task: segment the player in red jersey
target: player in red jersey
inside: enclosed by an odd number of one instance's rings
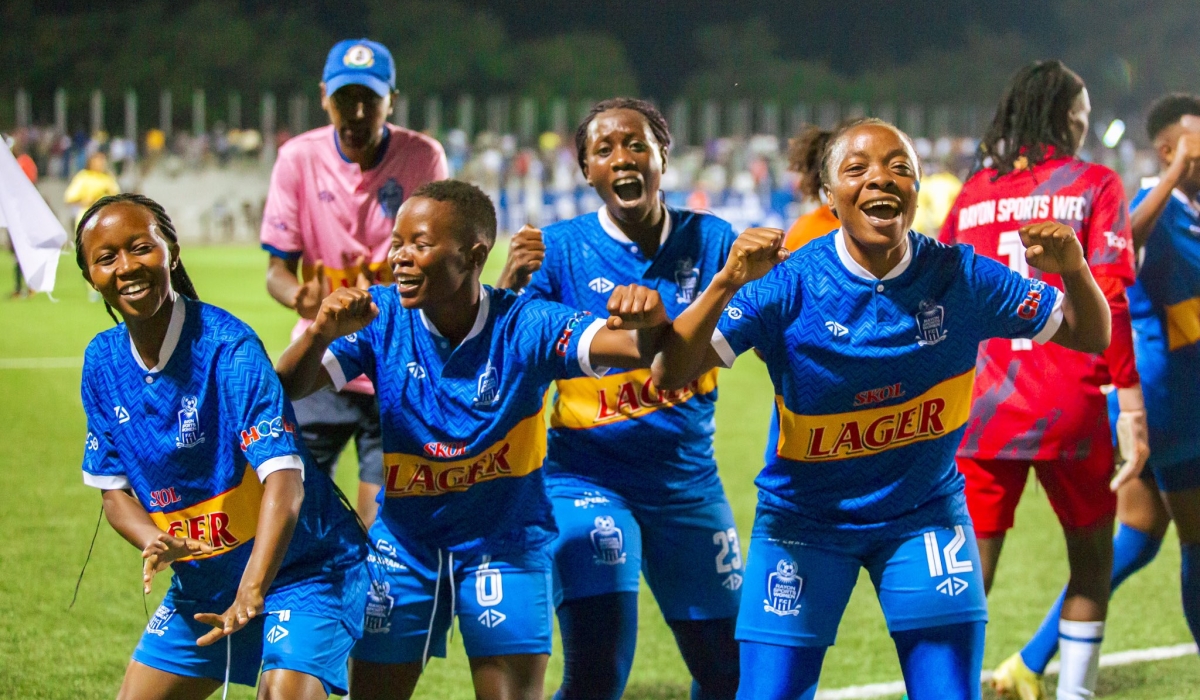
[[[1019,340],[993,340],[981,345],[971,413],[957,462],[966,479],[968,503],[979,543],[986,589],[990,589],[1003,542],[1032,465],[1065,531],[1071,575],[1059,627],[1063,666],[1057,698],[1092,697],[1109,593],[1116,487],[1139,472],[1148,455],[1143,398],[1134,360],[1126,287],[1134,282],[1133,249],[1122,182],[1114,171],[1076,157],[1086,138],[1090,105],[1084,82],[1058,60],[1027,65],[1012,78],[980,147],[980,165],[961,191],[939,235],[943,242],[971,244],[980,253],[1062,289],[1060,277],[1029,269],[1017,230],[1032,221],[1053,220],[1072,226],[1087,253],[1089,267],[1109,302],[1112,315],[1112,343],[1104,353],[1091,354]],[[1102,385],[1116,385],[1125,424],[1134,425],[1134,455],[1114,480],[1112,443]],[[1007,685],[1003,675],[995,684],[1000,692],[1022,692]]]

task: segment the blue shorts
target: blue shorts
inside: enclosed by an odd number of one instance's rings
[[[978,547],[970,526],[959,525],[906,539],[867,543],[858,551],[837,551],[753,535],[750,559],[746,574],[746,589],[738,619],[736,637],[739,641],[758,642],[791,647],[823,647],[833,645],[840,620],[863,567],[868,569],[891,633],[988,619]]]
[[[1200,488],[1200,459],[1196,459],[1164,466],[1155,463],[1152,455],[1149,466],[1152,471],[1159,490],[1166,492],[1178,492]]]
[[[284,595],[268,594],[265,602],[266,614],[256,618],[241,630],[210,646],[198,647],[195,640],[212,630],[211,626],[195,621],[194,614],[202,612],[222,612],[229,606],[178,599],[170,590],[154,614],[132,656],[133,660],[150,667],[180,676],[224,679],[228,663],[230,682],[251,686],[256,684],[259,672],[281,669],[309,674],[319,679],[327,692],[344,695],[347,691],[347,657],[361,629],[346,622],[345,609],[322,614],[276,607],[303,596],[306,583],[289,585]],[[338,587],[354,598],[346,606],[362,609],[361,592],[366,586],[366,568],[360,564],[353,567]]]
[[[363,638],[354,646],[350,657],[372,663],[391,664],[421,662],[427,647],[430,656],[445,657],[446,640],[453,616],[457,616],[466,652],[470,658],[520,654],[550,654],[553,625],[552,590],[552,564],[548,546],[520,554],[500,556],[474,555],[461,559],[446,552],[399,544],[380,518],[375,521],[369,532],[376,549],[368,557],[374,580],[367,596]]]
[[[725,498],[697,503],[648,506],[627,501],[613,491],[587,483],[552,483],[548,489],[560,534],[552,544],[555,562],[556,603],[610,593],[639,591],[639,572],[643,572],[667,621],[733,618],[737,615],[744,567],[731,508]]]

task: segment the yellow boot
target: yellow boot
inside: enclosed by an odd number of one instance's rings
[[[993,673],[992,680],[992,686],[1001,698],[1009,698],[1015,700],[1047,700],[1047,695],[1043,684],[1042,675],[1034,672],[1027,667],[1019,653],[1016,653],[1000,664]]]

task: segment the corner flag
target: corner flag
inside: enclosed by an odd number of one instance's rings
[[[21,269],[31,290],[37,292],[52,292],[54,287],[60,251],[67,240],[67,234],[62,225],[25,174],[8,148],[0,146],[0,227],[6,227]]]

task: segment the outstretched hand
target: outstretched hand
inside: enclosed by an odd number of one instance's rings
[[[1078,238],[1071,227],[1055,221],[1046,221],[1024,225],[1019,230],[1020,238],[1026,249],[1025,256],[1028,264],[1044,272],[1061,275],[1076,272],[1087,266],[1083,250]]]
[[[212,626],[214,629],[197,639],[197,646],[208,646],[238,631],[263,612],[265,605],[261,592],[256,589],[243,586],[239,588],[234,602],[227,610],[220,614],[208,613],[198,613],[193,616],[196,621]]]
[[[767,228],[750,228],[739,235],[732,246],[727,260],[719,275],[723,277],[725,282],[736,286],[740,286],[764,276],[776,265],[787,259],[791,253],[783,247],[784,233],[781,229]]]
[[[607,304],[607,310],[610,315],[607,321],[607,327],[612,330],[637,330],[666,325],[670,323],[658,291],[635,284],[618,286],[614,290]]]
[[[143,592],[148,595],[151,591],[153,578],[159,572],[165,570],[173,561],[201,554],[209,554],[214,551],[213,547],[208,543],[195,539],[174,537],[164,532],[142,550],[142,556],[144,560],[143,569]]]
[[[365,289],[356,286],[337,289],[324,299],[316,316],[311,330],[327,342],[331,342],[337,338],[357,332],[368,325],[378,314],[378,308],[369,292]]]

